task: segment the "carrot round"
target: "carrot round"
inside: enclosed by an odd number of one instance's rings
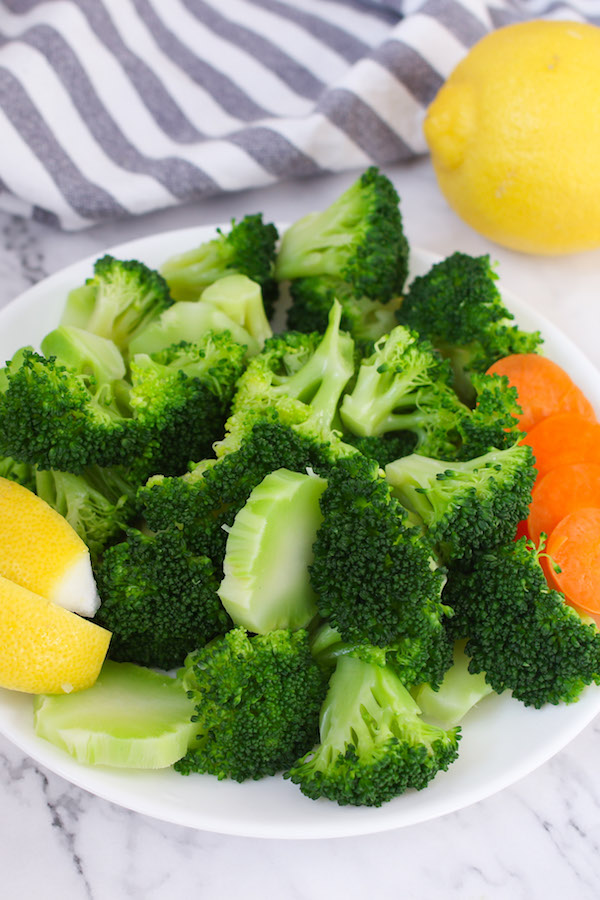
[[[556,467],[547,472],[536,484],[532,492],[532,497],[527,524],[529,535],[537,544],[542,532],[550,536],[557,525],[566,515],[585,507],[595,507],[600,509],[600,463],[575,463]]]
[[[587,463],[600,464],[600,424],[593,422],[581,415],[573,413],[557,413],[542,420],[529,431],[521,442],[532,447],[538,474],[538,482],[546,473],[559,466],[577,463]]]
[[[488,369],[488,374],[506,375],[510,385],[517,388],[518,400],[523,412],[519,420],[521,430],[527,432],[542,419],[558,412],[566,412],[575,413],[593,421],[597,420],[593,407],[580,389],[560,366],[546,357],[533,354],[514,354],[500,359]]]
[[[600,508],[582,508],[564,517],[554,529],[548,541],[546,549],[547,554],[560,568],[560,573],[547,566],[547,576],[551,585],[563,593],[570,604],[591,615],[598,615],[600,611]]]

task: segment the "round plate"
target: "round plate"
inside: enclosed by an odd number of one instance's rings
[[[576,704],[533,710],[511,699],[508,694],[488,697],[464,719],[459,758],[446,773],[440,773],[425,791],[407,793],[379,808],[341,807],[327,800],[312,801],[302,795],[297,787],[279,776],[240,784],[197,775],[183,777],[172,770],[148,771],[118,770],[80,765],[65,753],[33,734],[31,696],[0,689],[0,732],[39,763],[83,789],[129,809],[173,823],[205,830],[243,836],[283,838],[328,838],[372,833],[425,821],[459,809],[501,790],[544,763],[584,729],[600,710],[600,688],[591,685]],[[0,358],[2,362],[23,344],[37,346],[44,335],[58,323],[67,292],[91,275],[95,256],[71,266],[37,284],[0,312]],[[600,411],[600,375],[579,350],[552,325],[513,296],[504,292],[505,301],[523,328],[542,331],[546,355],[562,365]],[[156,268],[170,255],[185,251],[214,236],[214,227],[199,227],[150,236],[108,250],[117,257],[139,259]],[[415,249],[411,262],[412,275],[422,274],[439,258]]]

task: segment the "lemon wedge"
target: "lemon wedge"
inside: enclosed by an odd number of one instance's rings
[[[15,482],[0,477],[0,575],[72,612],[93,617],[100,604],[87,546],[65,519],[37,495]]]
[[[47,599],[0,575],[0,687],[30,693],[58,694],[81,690],[92,686],[97,679],[107,652],[111,636],[109,631],[61,607]]]

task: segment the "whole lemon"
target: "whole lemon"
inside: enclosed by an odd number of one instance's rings
[[[574,252],[600,246],[600,27],[573,22],[535,20],[498,29],[479,41],[453,71],[428,110],[424,128],[439,186],[453,209],[478,232],[504,246],[529,253],[554,254]]]

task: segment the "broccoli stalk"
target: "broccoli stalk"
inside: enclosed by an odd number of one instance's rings
[[[321,712],[320,721],[320,744],[295,763],[286,774],[310,799],[325,797],[340,804],[379,806],[411,788],[418,790],[423,789],[439,771],[445,771],[457,756],[459,729],[445,730],[422,721],[420,710],[408,691],[391,669],[344,656],[337,662]]]
[[[297,221],[284,233],[276,262],[276,277],[279,281],[329,275],[347,283],[358,298],[365,297],[384,303],[401,294],[408,270],[408,244],[403,233],[398,196],[391,181],[372,166],[324,211],[312,213]]]
[[[187,656],[182,678],[189,697],[196,703],[195,722],[198,733],[185,757],[174,766],[182,774],[203,772],[240,781],[272,775],[289,766],[316,742],[318,730],[318,715],[325,691],[325,684],[319,669],[312,660],[306,631],[275,630],[265,635],[250,636],[243,628],[239,627]]]
[[[471,709],[475,707],[480,701],[493,692],[493,688],[486,680],[484,672],[474,673],[470,670],[470,659],[465,652],[466,640],[459,640],[454,644],[452,665],[446,672],[440,685],[422,684],[412,693],[424,716],[446,728],[459,724]]]
[[[493,450],[471,460],[450,463],[415,454],[404,457],[388,465],[384,471],[394,494],[405,507],[419,516],[427,529],[426,537],[444,561],[469,557],[475,550],[493,546],[513,537],[519,522],[527,518],[535,472],[530,448],[524,445],[515,445],[503,450]]]

